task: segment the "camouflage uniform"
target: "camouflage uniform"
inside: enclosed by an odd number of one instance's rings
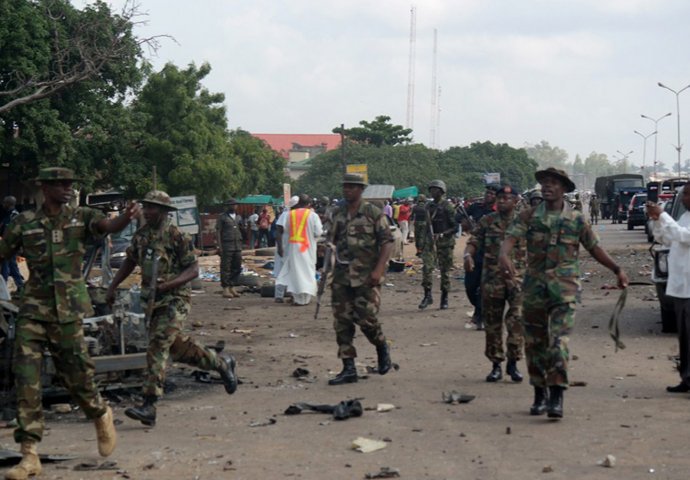
[[[165,377],[165,367],[169,356],[175,361],[188,364],[204,370],[216,370],[220,368],[221,361],[214,351],[202,346],[181,332],[181,328],[190,310],[190,301],[191,289],[188,283],[181,287],[156,295],[153,312],[148,326],[147,373],[143,389],[144,396],[162,396]],[[160,256],[158,267],[158,280],[164,282],[174,278],[196,261],[191,240],[189,236],[180,231],[166,219],[159,228],[155,229],[147,225],[137,230],[127,251],[128,259],[142,267],[142,300],[147,301],[150,291],[152,269],[154,256]]]
[[[42,408],[41,371],[43,352],[46,347],[50,351],[60,378],[88,418],[95,419],[105,415],[106,405],[99,394],[94,382],[94,364],[88,354],[83,338],[82,318],[93,313],[89,296],[81,272],[86,242],[102,237],[96,224],[106,217],[98,211],[88,208],[74,208],[64,205],[57,216],[47,216],[41,208],[34,212],[23,212],[7,228],[5,237],[0,242],[0,260],[11,256],[22,248],[31,274],[25,288],[17,321],[13,369],[17,392],[18,413],[17,417],[18,425],[14,435],[16,441],[41,440],[44,427]]]
[[[362,332],[373,345],[380,347],[386,346],[386,340],[377,318],[381,299],[381,286],[371,287],[365,283],[377,264],[381,247],[388,242],[394,242],[388,221],[379,208],[362,200],[358,211],[353,218],[349,217],[346,204],[334,211],[331,241],[336,247],[336,261],[333,272],[332,293],[332,305],[334,316],[334,327],[339,348],[338,355],[341,359],[355,358],[357,354],[353,342],[355,331],[355,324],[359,325]]]
[[[568,336],[574,323],[574,306],[580,291],[578,252],[580,243],[590,252],[597,246],[599,239],[581,212],[573,210],[565,201],[562,212],[549,213],[543,204],[520,213],[517,219],[508,230],[507,235],[517,240],[527,239],[527,268],[523,286],[523,320],[525,339],[525,350],[531,384],[536,387],[557,386],[568,388]]]
[[[433,199],[429,200],[426,206],[428,214],[427,221],[431,221],[435,239],[432,238],[427,226],[425,234],[425,243],[421,257],[423,261],[423,273],[422,286],[426,289],[432,289],[432,276],[434,268],[437,261],[441,276],[441,290],[446,292],[450,291],[450,277],[449,272],[453,265],[453,251],[455,244],[455,234],[458,230],[458,224],[455,218],[455,211],[452,204],[443,196],[437,204]]]
[[[428,235],[428,227],[426,219],[426,198],[422,199],[418,199],[417,204],[412,209],[411,220],[413,223],[413,231],[415,243],[415,246],[418,252],[422,252],[424,249]]]
[[[234,220],[229,213],[225,212],[217,219],[216,228],[220,241],[219,247],[222,251],[220,268],[221,270],[221,285],[223,288],[235,286],[239,285],[239,277],[242,271],[242,236],[240,227],[242,222],[241,217],[236,212]]]
[[[513,280],[507,280],[501,273],[498,261],[501,244],[508,228],[517,216],[516,211],[504,217],[498,211],[480,218],[467,245],[473,245],[475,250],[484,252],[481,276],[482,312],[486,335],[485,356],[494,363],[501,363],[505,358],[503,343],[503,327],[504,321],[507,332],[507,359],[516,361],[521,359],[524,340],[522,329],[522,297],[521,286],[525,265],[525,239],[520,239],[510,255],[517,273]],[[504,316],[506,302],[509,308]]]

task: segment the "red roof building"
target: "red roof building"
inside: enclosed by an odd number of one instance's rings
[[[336,149],[340,146],[340,134],[278,134],[252,133],[253,136],[262,140],[271,148],[277,152],[287,160],[287,165],[288,173],[291,178],[298,178],[308,167],[309,160],[320,153]]]

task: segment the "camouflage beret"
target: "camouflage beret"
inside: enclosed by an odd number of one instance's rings
[[[364,175],[353,173],[348,173],[343,176],[342,184],[350,184],[361,185],[366,187],[368,184],[364,179]]]

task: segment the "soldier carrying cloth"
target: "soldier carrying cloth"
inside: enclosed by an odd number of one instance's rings
[[[168,194],[162,191],[150,191],[142,201],[145,224],[137,230],[127,251],[127,256],[114,278],[107,292],[108,301],[112,303],[117,286],[130,275],[138,264],[142,270],[142,300],[148,300],[150,296],[155,295],[148,327],[147,370],[143,388],[144,403],[140,407],[128,408],[124,414],[148,426],[156,425],[156,402],[163,393],[166,363],[171,356],[173,361],[189,364],[205,371],[215,370],[220,376],[228,394],[234,393],[237,387],[237,378],[235,374],[235,359],[229,355],[219,355],[214,351],[201,345],[182,332],[182,324],[189,315],[191,290],[188,282],[198,277],[198,264],[190,237],[179,230],[168,218],[168,213],[175,209]],[[152,278],[154,270],[158,272],[156,278]],[[149,287],[155,284],[155,292]]]
[[[95,421],[99,453],[103,456],[110,456],[116,445],[116,432],[114,427],[112,410],[101,397],[94,382],[94,364],[88,354],[83,338],[82,319],[93,311],[81,269],[87,241],[123,230],[140,211],[136,203],[130,204],[119,217],[108,221],[100,211],[89,208],[68,206],[74,195],[73,183],[78,180],[73,171],[65,168],[53,167],[40,170],[37,180],[44,198],[42,205],[35,211],[24,211],[10,223],[0,244],[0,261],[10,257],[22,249],[30,272],[30,277],[25,287],[17,320],[13,368],[18,406],[17,421],[18,425],[14,433],[15,441],[21,444],[22,461],[6,473],[5,479],[18,480],[41,474],[42,468],[37,452],[37,443],[42,440],[44,425],[42,405],[41,368],[44,349],[48,349],[63,383],[88,418]]]
[[[360,174],[345,174],[343,181],[343,196],[346,202],[333,213],[333,226],[329,237],[336,250],[332,284],[332,305],[338,353],[344,367],[337,376],[329,381],[329,386],[357,382],[358,378],[355,366],[356,350],[353,344],[355,325],[359,325],[362,332],[376,348],[379,374],[385,375],[392,366],[388,344],[377,318],[381,299],[381,286],[387,264],[393,248],[393,240],[388,221],[380,209],[362,199],[362,193],[367,184]]]
[[[525,339],[525,350],[530,382],[534,388],[534,402],[530,409],[530,415],[541,415],[547,412],[549,417],[557,419],[563,417],[563,392],[569,386],[568,369],[569,354],[568,345],[568,336],[574,324],[574,307],[580,291],[579,244],[583,245],[595,260],[615,273],[620,288],[627,288],[629,278],[599,244],[599,239],[582,213],[572,209],[564,199],[564,193],[573,191],[576,187],[564,171],[551,167],[534,173],[536,180],[540,183],[544,202],[533,208],[522,211],[509,229],[501,246],[499,260],[500,268],[507,279],[512,280],[518,275],[510,255],[519,240],[525,239],[527,248],[527,265],[523,287],[523,323]]]

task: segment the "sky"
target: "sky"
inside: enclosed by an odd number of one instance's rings
[[[437,29],[437,72],[439,124],[436,129],[436,146],[444,149],[484,141],[508,144],[517,148],[546,141],[567,151],[571,162],[578,153],[583,159],[592,152],[607,154],[610,158],[631,152],[631,163],[642,165],[644,140],[634,130],[646,135],[653,133],[655,122],[641,118],[641,113],[656,119],[672,111],[672,115],[658,122],[658,160],[675,166],[677,137],[676,95],[656,85],[659,81],[677,91],[690,84],[690,62],[685,51],[690,44],[690,1],[680,0],[428,0],[416,3],[416,30],[413,126],[414,141],[432,146],[432,89],[433,33]],[[194,0],[139,0],[140,11],[148,14],[136,30],[138,36],[171,35],[175,41],[163,38],[158,52],[145,52],[157,70],[169,61],[181,67],[209,62],[213,70],[203,84],[212,92],[225,93],[229,126],[257,133],[328,133],[342,122],[347,128],[380,115],[390,116],[394,124],[407,124],[411,2],[394,0]],[[679,95],[683,160],[690,157],[690,89]],[[654,157],[654,135],[647,140],[646,163],[649,167]],[[114,9],[122,8],[123,0],[110,2]]]

